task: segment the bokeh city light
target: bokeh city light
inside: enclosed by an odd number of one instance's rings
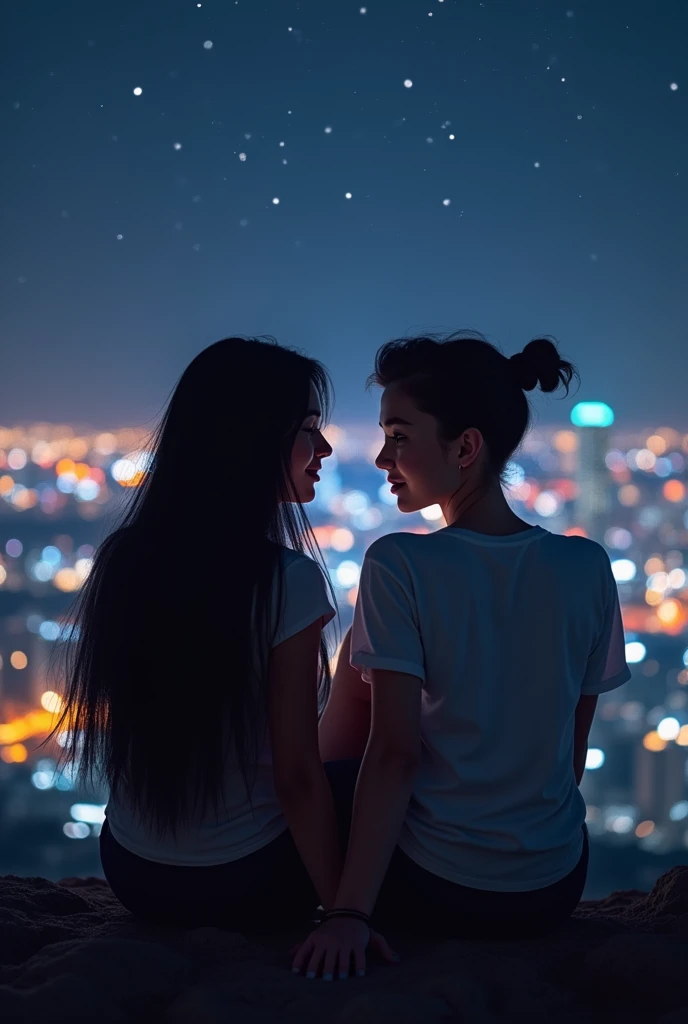
[[[582,787],[588,807],[588,825],[593,840],[658,852],[688,849],[688,494],[685,487],[688,436],[662,424],[641,432],[621,432],[605,403],[585,403],[574,410],[572,429],[534,428],[505,472],[505,493],[519,516],[556,533],[591,537],[606,547],[621,599],[628,662],[634,677],[623,689],[601,697],[591,737]],[[90,573],[101,532],[152,466],[146,435],[131,429],[87,433],[44,425],[0,429],[0,787],[11,788],[16,817],[4,815],[4,834],[20,837],[26,815],[38,814],[46,833],[45,847],[21,847],[21,855],[33,857],[35,874],[60,869],[44,861],[47,849],[57,865],[70,863],[70,849],[88,850],[98,836],[106,794],[77,791],[74,767],[56,770],[57,756],[68,736],[62,732],[52,746],[41,746],[62,708],[60,681],[50,676],[49,663],[57,645],[75,640],[67,609]],[[426,534],[444,527],[441,509],[433,505],[410,517],[398,513],[395,497],[372,462],[380,446],[377,434],[359,426],[332,425],[326,431],[336,453],[324,463],[316,498],[308,511],[336,591],[342,630],[351,622],[365,549],[379,536],[400,529]],[[194,559],[213,556],[213,542],[201,550],[191,537],[180,540],[180,583],[193,581]],[[189,485],[203,502],[203,483],[190,478]],[[231,579],[231,567],[221,558],[218,563]]]

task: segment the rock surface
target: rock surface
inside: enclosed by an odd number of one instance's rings
[[[387,936],[403,958],[394,968],[371,962],[366,978],[335,982],[307,981],[290,973],[289,949],[300,935],[251,937],[208,927],[189,931],[159,929],[137,922],[125,911],[101,878],[65,879],[59,884],[39,878],[2,877],[0,886],[0,1020],[20,1024],[45,1020],[117,1024],[156,1021],[166,1024],[418,1024],[517,1022],[605,1024],[609,1022],[675,1024],[688,1019],[688,990],[682,980],[688,958],[688,866],[678,866],[663,875],[650,893],[618,892],[600,901],[582,903],[567,926],[549,939],[523,942],[429,941]]]

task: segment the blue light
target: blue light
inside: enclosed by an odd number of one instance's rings
[[[682,800],[672,806],[669,812],[669,816],[672,821],[680,821],[688,817],[688,801]]]
[[[633,641],[625,643],[625,656],[628,664],[637,664],[643,661],[647,653],[645,645],[638,641]]]
[[[611,562],[611,566],[614,577],[617,582],[630,582],[635,578],[637,571],[635,563],[629,559],[618,559]]]
[[[580,402],[573,409],[571,413],[571,420],[574,425],[580,427],[607,427],[612,425],[614,421],[614,414],[612,410],[606,403],[600,402]]]
[[[378,498],[384,503],[391,506],[395,506],[397,502],[396,496],[391,492],[391,485],[385,483],[380,486],[378,493]]]
[[[59,638],[61,630],[59,624],[52,620],[45,620],[39,628],[39,633],[42,638],[47,641],[55,641]]]
[[[342,495],[342,506],[349,515],[353,515],[361,512],[367,509],[370,505],[370,501],[366,493],[362,491],[355,490]]]
[[[83,822],[89,824],[102,824],[105,819],[105,804],[81,803],[76,803],[70,807],[70,814],[74,820]]]
[[[63,825],[63,832],[68,838],[75,839],[86,839],[90,834],[90,828],[87,824],[80,822],[68,822]]]
[[[41,582],[46,582],[53,578],[56,571],[56,567],[45,561],[42,560],[37,562],[33,568],[32,573],[35,579]]]
[[[68,473],[64,473],[57,478],[56,485],[57,487],[62,493],[69,494],[74,492],[78,483],[78,479],[74,474]]]
[[[357,585],[360,575],[360,568],[358,564],[352,560],[346,560],[341,562],[337,568],[335,573],[337,584],[344,588],[349,588]]]
[[[596,770],[603,766],[605,762],[605,754],[600,748],[589,748],[587,752],[585,766],[586,770]]]
[[[61,561],[62,555],[59,549],[56,546],[50,545],[43,549],[41,559],[52,566],[59,566]]]
[[[352,524],[356,530],[365,531],[379,527],[383,520],[382,514],[378,508],[373,507],[356,513],[352,517]]]
[[[96,481],[89,479],[80,480],[76,487],[76,498],[80,501],[92,501],[96,499],[100,492],[100,486]]]
[[[44,771],[35,771],[31,777],[32,784],[39,790],[46,790],[51,788],[55,782],[54,774]]]

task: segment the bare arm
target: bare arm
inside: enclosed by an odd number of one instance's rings
[[[270,680],[269,727],[275,786],[276,792],[296,846],[325,909],[332,905],[340,877],[342,862],[333,798],[320,758],[318,744],[317,673],[321,624],[318,621],[274,648],[271,654],[269,670]]]
[[[333,678],[331,692],[319,726],[320,753],[323,762],[346,759],[361,759],[369,739],[371,715],[371,686],[362,680],[360,673],[350,665],[351,647],[351,629],[349,629],[342,644]]]
[[[379,670],[372,670],[372,725],[356,788],[349,846],[335,905],[358,909],[366,913],[372,913],[390,859],[399,837],[411,794],[420,756],[420,704],[422,687],[420,678],[402,673]]]
[[[597,705],[598,695],[582,695],[579,700],[575,714],[574,739],[574,770],[577,784],[580,785],[584,773],[587,756],[589,735]]]

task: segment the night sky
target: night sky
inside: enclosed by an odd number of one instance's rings
[[[539,333],[553,334],[582,371],[581,397],[609,400],[622,424],[686,426],[687,303],[681,295],[688,267],[688,121],[686,117],[688,4],[682,0],[370,0],[364,6],[352,0],[62,0],[23,0],[4,5],[2,210],[5,223],[0,290],[0,422],[64,421],[104,427],[141,424],[157,414],[184,365],[204,346],[226,335],[270,333],[325,360],[335,379],[338,421],[377,416],[362,387],[379,343],[409,330],[472,327],[483,331],[510,354]],[[571,404],[541,403],[540,420],[563,420]],[[227,401],[236,386],[254,387],[259,402],[260,382],[227,381]]]

